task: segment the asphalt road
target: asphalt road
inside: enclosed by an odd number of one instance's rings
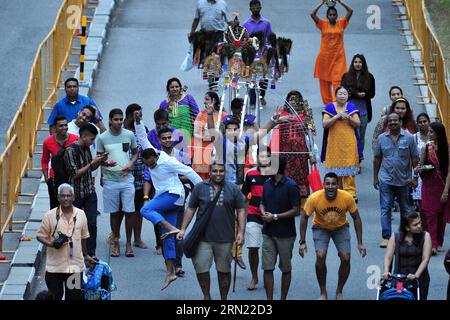
[[[107,47],[102,60],[92,96],[106,117],[110,109],[118,107],[124,109],[131,103],[138,103],[144,107],[144,119],[147,125],[153,126],[153,112],[166,95],[165,88],[167,79],[175,75],[189,87],[188,91],[201,103],[207,87],[199,71],[180,72],[179,68],[188,48],[186,37],[191,25],[196,1],[132,0],[121,3],[112,22]],[[368,126],[366,145],[370,146],[371,136],[381,108],[389,103],[388,90],[391,85],[400,85],[411,102],[416,114],[422,111],[422,107],[416,104],[418,89],[414,87],[409,53],[403,50],[404,39],[399,34],[400,23],[395,19],[397,10],[389,0],[368,1],[348,1],[354,8],[354,14],[345,35],[347,58],[349,62],[354,53],[365,53],[370,70],[376,78],[377,92],[374,102],[374,120]],[[263,121],[267,120],[289,90],[298,89],[313,107],[316,124],[320,129],[322,104],[319,89],[318,80],[313,78],[314,61],[320,46],[320,35],[309,15],[318,1],[279,0],[275,1],[264,1],[262,14],[272,21],[273,30],[277,35],[292,38],[294,45],[291,55],[291,71],[277,85],[277,89],[267,93],[268,106],[263,114]],[[190,260],[184,259],[186,276],[177,280],[166,291],[159,291],[165,275],[163,259],[154,252],[155,241],[151,222],[145,221],[142,238],[151,246],[148,250],[135,249],[135,258],[111,258],[110,264],[119,290],[113,294],[113,299],[151,299],[162,300],[201,299],[202,295]],[[362,167],[362,174],[357,177],[359,204],[364,230],[363,235],[368,254],[364,259],[357,253],[355,235],[352,227],[352,270],[343,294],[348,299],[374,300],[377,291],[369,287],[372,271],[382,267],[385,250],[378,247],[381,236],[379,217],[379,196],[372,186],[372,150],[367,146]],[[312,234],[308,229],[307,243],[310,250],[305,258],[301,259],[298,254],[298,244],[294,249],[292,282],[288,299],[318,299],[319,289],[315,278]],[[443,267],[443,254],[432,258],[429,266],[431,277],[429,299],[444,299],[448,276]],[[236,292],[228,294],[230,299],[265,299],[261,270],[258,290],[250,292],[246,289],[250,276],[250,270],[238,270]],[[328,290],[331,299],[337,284],[338,259],[335,249],[331,244],[328,257]],[[110,231],[109,216],[103,213],[99,218],[98,255],[106,260],[107,254],[106,238]],[[366,12],[369,5],[377,5],[381,10],[381,30],[368,30],[366,23],[369,16]],[[241,11],[243,20],[249,15],[247,1],[228,0],[230,11]],[[214,266],[212,272],[212,298],[219,298]],[[275,299],[280,297],[280,274],[277,270],[275,278]],[[397,212],[394,216],[393,229],[398,227],[399,217]],[[322,134],[321,129],[315,142],[321,148]],[[124,253],[124,232],[123,228],[121,246]],[[98,186],[101,211],[102,194]],[[450,245],[447,231],[446,249]],[[339,13],[343,15],[343,9],[339,7]]]
[[[27,88],[30,74],[31,67],[39,45],[51,29],[54,23],[56,15],[61,4],[62,0],[18,0],[14,1],[4,0],[0,0],[0,33],[2,37],[0,44],[0,59],[2,62],[2,68],[0,68],[0,89],[2,117],[0,117],[0,151],[5,147],[6,132],[22,100]]]

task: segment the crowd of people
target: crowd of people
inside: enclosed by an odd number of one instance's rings
[[[46,214],[37,238],[47,246],[46,284],[53,295],[61,300],[65,286],[66,299],[75,299],[79,294],[66,286],[69,275],[80,276],[86,265],[96,264],[97,214],[96,178],[103,189],[103,212],[109,214],[111,233],[111,257],[121,257],[120,236],[122,220],[125,216],[125,257],[134,258],[134,247],[148,249],[141,237],[143,218],[153,222],[157,253],[163,256],[167,274],[162,286],[162,291],[179,277],[186,276],[182,266],[183,244],[189,234],[189,225],[194,218],[194,227],[208,216],[198,241],[192,261],[205,300],[210,298],[210,269],[214,260],[217,272],[221,299],[226,299],[231,283],[231,263],[234,258],[242,270],[247,268],[242,255],[242,246],[246,244],[251,277],[247,290],[257,289],[260,251],[267,299],[273,299],[274,271],[278,259],[281,272],[281,299],[287,299],[291,280],[293,250],[296,237],[295,217],[300,216],[299,256],[307,254],[306,232],[309,217],[313,215],[312,227],[316,256],[316,270],[321,299],[327,299],[326,280],[326,259],[330,238],[335,243],[340,260],[336,299],[344,299],[343,290],[350,273],[350,233],[347,211],[353,219],[358,249],[362,257],[367,254],[363,241],[362,221],[357,206],[356,176],[360,173],[367,125],[373,118],[371,99],[375,96],[375,80],[362,53],[355,55],[347,68],[344,47],[344,32],[354,11],[343,0],[336,0],[346,9],[347,15],[339,20],[336,6],[328,7],[326,20],[317,16],[318,11],[327,1],[323,0],[310,14],[322,36],[322,44],[316,62],[314,76],[320,79],[320,90],[324,104],[322,115],[323,139],[321,157],[325,170],[322,189],[311,194],[308,176],[317,160],[308,136],[317,132],[308,102],[298,90],[292,90],[286,95],[285,104],[277,107],[269,121],[260,128],[251,114],[242,114],[244,101],[238,97],[232,101],[229,114],[220,109],[221,101],[215,90],[206,92],[203,98],[203,110],[177,77],[169,79],[166,86],[167,96],[153,114],[154,126],[145,126],[143,119],[144,107],[131,103],[125,110],[111,109],[106,127],[103,123],[103,116],[92,99],[78,94],[78,79],[70,78],[65,81],[66,97],[56,103],[48,120],[52,132],[43,145],[42,170],[48,188],[51,210]],[[373,184],[380,194],[381,247],[387,248],[383,277],[387,277],[392,273],[405,273],[410,280],[419,279],[423,299],[427,298],[429,277],[427,266],[431,256],[443,251],[445,227],[450,221],[448,194],[450,187],[449,150],[445,128],[438,122],[432,122],[425,112],[415,118],[410,105],[399,86],[393,86],[388,93],[392,103],[383,110],[373,136]],[[231,21],[225,1],[199,0],[191,34],[200,23],[202,29],[222,33]],[[261,16],[261,1],[250,0],[251,17],[243,24],[253,31],[273,32],[270,21]],[[401,214],[401,230],[394,234],[391,227],[392,213],[397,203]],[[61,234],[67,237],[61,246],[56,245]],[[392,260],[395,255],[396,261],[392,271]],[[256,148],[256,159],[251,153]]]

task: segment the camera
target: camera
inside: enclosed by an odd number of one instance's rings
[[[55,249],[59,249],[60,248],[67,242],[68,242],[69,238],[68,236],[60,232],[58,232],[58,237],[54,240],[53,245]]]

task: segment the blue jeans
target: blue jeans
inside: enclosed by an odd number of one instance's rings
[[[183,207],[174,204],[179,199],[179,195],[170,194],[167,192],[159,195],[148,202],[144,206],[140,211],[142,215],[145,219],[149,220],[155,225],[156,225],[163,221],[166,221],[172,225],[176,227],[177,219],[177,214]],[[170,237],[170,238],[163,240],[163,252],[165,260],[172,259],[176,259],[175,241],[174,237]],[[168,232],[168,230],[162,227],[162,233]]]
[[[392,233],[391,226],[392,212],[392,208],[394,205],[394,197],[396,197],[400,207],[400,212],[401,216],[405,216],[408,212],[410,208],[409,199],[409,186],[395,186],[384,183],[380,181],[379,184],[381,214],[382,239],[389,239]]]
[[[176,251],[175,268],[182,268],[182,264],[183,250],[182,241],[175,240]],[[184,214],[184,207],[180,207],[179,211],[177,213],[177,220],[176,227],[180,230],[182,225]]]

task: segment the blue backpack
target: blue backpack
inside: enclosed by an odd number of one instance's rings
[[[106,262],[99,260],[98,264],[96,265],[94,269],[87,268],[84,274],[83,279],[83,291],[85,300],[111,300],[111,292],[116,290],[117,288],[113,280],[112,270]]]

